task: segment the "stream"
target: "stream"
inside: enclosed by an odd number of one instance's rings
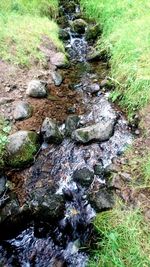
[[[63,29],[68,33],[69,37],[64,41],[65,47],[71,62],[71,66],[67,69],[62,70],[63,75],[70,81],[70,90],[79,93],[84,110],[81,115],[76,114],[75,105],[71,111],[72,115],[68,116],[67,126],[64,124],[60,125],[61,132],[67,131],[67,135],[60,145],[43,143],[41,150],[33,166],[28,170],[23,170],[23,175],[27,177],[25,185],[30,195],[35,189],[37,184],[42,183],[32,204],[36,206],[36,196],[42,192],[42,200],[47,208],[46,196],[51,192],[47,191],[50,185],[55,192],[54,199],[56,198],[59,203],[59,197],[63,197],[64,203],[60,216],[52,222],[45,219],[43,214],[35,220],[29,213],[30,220],[25,221],[21,230],[13,234],[11,238],[1,240],[0,247],[0,266],[15,267],[60,267],[64,266],[73,267],[86,267],[88,264],[88,251],[94,234],[93,231],[92,220],[96,215],[96,213],[113,207],[114,201],[113,196],[114,190],[109,187],[107,179],[108,175],[107,169],[111,164],[113,159],[121,155],[127,146],[131,144],[132,140],[132,136],[128,124],[121,111],[116,108],[109,100],[109,90],[99,86],[109,73],[107,62],[98,60],[91,62],[87,61],[87,56],[93,44],[87,41],[85,36],[85,32],[75,32],[71,26],[72,22],[81,15],[80,6],[77,4],[68,11],[63,0],[60,7],[61,13],[65,19]],[[72,137],[72,133],[77,128],[90,127],[101,122],[113,124],[109,137],[104,138],[104,141],[100,141],[95,137],[86,143],[82,142],[76,142],[76,137]],[[44,189],[40,188],[44,185]]]

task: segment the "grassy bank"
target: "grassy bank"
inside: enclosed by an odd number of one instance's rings
[[[145,222],[143,217],[138,210],[122,210],[121,208],[117,208],[112,211],[104,212],[98,215],[94,223],[96,228],[99,239],[97,246],[93,254],[92,259],[89,264],[89,267],[133,267],[146,267],[150,266],[150,236],[149,225]]]
[[[58,11],[58,4],[57,0],[19,0],[11,1],[13,0],[4,1],[6,0],[1,0],[0,3],[0,59],[7,60],[13,63],[23,65],[28,65],[34,60],[44,60],[44,56],[39,47],[42,42],[44,37],[46,36],[57,46],[58,50],[62,50],[63,46],[58,37],[58,28],[55,22],[51,19],[55,17]]]
[[[136,1],[118,0],[95,0],[91,1],[85,0],[80,0],[81,4],[89,17],[96,19],[96,21],[102,25],[103,31],[102,38],[98,45],[102,49],[106,49],[111,56],[111,75],[116,81],[116,89],[112,94],[112,98],[114,101],[118,99],[121,105],[126,111],[130,118],[136,110],[140,109],[147,104],[150,100],[150,63],[149,59],[150,53],[150,14],[149,10],[150,6],[149,2],[145,0],[141,1],[135,0]]]

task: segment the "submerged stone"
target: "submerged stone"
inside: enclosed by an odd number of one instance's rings
[[[77,182],[83,186],[90,186],[90,185],[92,182],[94,178],[94,172],[90,170],[86,167],[85,167],[81,169],[77,169],[73,174],[73,180]]]

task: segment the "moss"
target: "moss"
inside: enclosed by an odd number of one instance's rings
[[[10,155],[9,159],[8,160],[8,165],[15,168],[20,168],[26,165],[34,160],[34,156],[38,150],[39,148],[38,138],[36,134],[34,133],[29,133],[28,136],[28,138],[25,143],[15,155]]]

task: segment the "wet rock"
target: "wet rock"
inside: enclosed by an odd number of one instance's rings
[[[59,53],[55,53],[51,58],[51,63],[57,67],[60,68],[64,68],[69,66],[69,62],[65,54],[61,52],[57,52]]]
[[[32,116],[32,113],[33,109],[31,105],[28,102],[22,101],[17,103],[15,108],[14,113],[13,115],[15,120],[21,120],[26,119]]]
[[[4,192],[5,192],[6,188],[6,184],[7,180],[5,176],[1,175],[3,176],[0,176],[0,195],[1,197]]]
[[[60,86],[63,80],[63,78],[61,74],[57,71],[58,72],[54,71],[52,74],[52,78],[54,82],[54,83],[56,86]]]
[[[98,176],[101,176],[102,175],[104,171],[102,163],[98,163],[94,165],[94,174]]]
[[[96,24],[97,25],[89,25],[86,30],[86,34],[85,37],[87,41],[93,41],[94,40],[99,36],[101,32],[100,25]]]
[[[115,122],[113,119],[108,119],[110,120],[103,120],[100,122],[87,127],[81,128],[78,129],[73,132],[72,137],[75,141],[83,143],[87,143],[91,141],[106,141],[112,136],[114,128]]]
[[[39,148],[39,140],[38,136],[35,132],[29,131],[19,131],[13,134],[8,137],[8,144],[6,149],[8,154],[7,161],[8,166],[15,167],[13,168],[18,168],[22,167],[31,162],[34,160],[34,156],[38,150]]]
[[[95,212],[100,212],[105,210],[112,209],[115,203],[113,193],[113,191],[107,188],[100,188],[98,192],[90,192],[88,196],[89,201],[94,209],[97,211]]]
[[[97,93],[100,89],[100,88],[99,84],[95,83],[92,84],[87,87],[87,91],[91,93],[92,94]]]
[[[87,23],[82,19],[77,19],[73,21],[71,26],[74,31],[80,34],[83,34],[85,31],[85,27],[86,29]]]
[[[71,107],[67,108],[67,113],[70,114],[74,114],[76,112],[76,108],[74,107]]]
[[[11,198],[13,199],[9,199],[5,202],[7,203],[3,206],[4,207],[0,209],[0,224],[4,223],[4,221],[10,219],[12,221],[15,217],[16,216],[20,213],[20,207],[18,202],[16,198]],[[1,237],[1,233],[0,235]]]
[[[26,204],[32,211],[33,216],[35,219],[42,218],[43,221],[49,219],[54,220],[58,218],[63,217],[64,209],[64,200],[63,196],[55,193],[55,189],[54,191],[53,188],[44,186],[45,187],[41,187],[33,189],[30,194],[28,198],[29,198],[29,201],[27,200]],[[53,222],[52,220],[51,223]]]
[[[64,40],[68,40],[70,37],[69,33],[67,29],[60,29],[59,34],[60,39]]]
[[[58,127],[56,123],[52,119],[47,117],[44,121],[41,127],[41,133],[45,142],[50,143],[52,142],[57,143],[61,143],[63,139],[63,136]]]
[[[87,54],[87,58],[86,56],[87,61],[91,62],[94,61],[99,60],[101,56],[101,54],[99,50],[93,50],[88,53]]]
[[[71,136],[72,132],[76,129],[77,129],[80,119],[79,116],[75,115],[71,115],[67,117],[65,125],[65,132],[66,136]]]
[[[73,180],[77,182],[83,186],[90,186],[90,185],[92,182],[94,178],[94,172],[90,170],[86,167],[85,167],[81,169],[77,169],[73,174]]]
[[[33,80],[29,82],[28,87],[26,91],[26,94],[29,96],[37,98],[41,98],[46,97],[47,93],[46,89],[45,82],[44,82],[37,80]]]

